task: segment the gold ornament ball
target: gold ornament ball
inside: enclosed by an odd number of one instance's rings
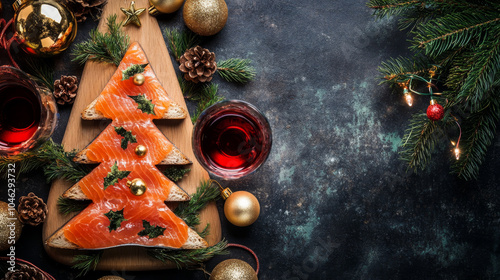
[[[185,23],[189,29],[198,34],[204,36],[210,36],[216,34],[225,26],[228,16],[228,11],[227,6],[224,0],[186,0],[183,10],[183,16]]]
[[[99,280],[125,280],[124,278],[117,276],[105,276],[98,279]]]
[[[141,179],[137,178],[130,181],[129,182],[128,180],[127,185],[130,189],[131,193],[137,196],[141,196],[142,195],[146,192],[147,188],[145,182]]]
[[[235,259],[230,259],[222,262],[217,265],[213,270],[210,277],[210,280],[258,280],[257,276],[254,269],[247,263],[241,260]]]
[[[0,251],[8,250],[8,249],[15,244],[9,244],[9,240],[17,241],[21,235],[22,229],[22,223],[18,219],[18,212],[14,209],[9,209],[7,202],[0,201]],[[15,235],[14,239],[10,239],[8,238]]]
[[[143,145],[138,145],[137,147],[136,145],[135,151],[136,155],[139,155],[137,156],[142,157],[146,155],[147,153],[147,147]]]
[[[155,16],[162,13],[172,13],[176,11],[181,7],[184,2],[184,0],[149,0],[150,5],[149,10],[148,8],[150,14]]]
[[[145,76],[143,74],[139,73],[138,73],[133,76],[133,83],[138,86],[140,86],[144,84],[145,80]]]
[[[16,0],[13,5],[15,12],[14,19],[15,37],[20,46],[26,53],[41,56],[50,56],[58,54],[67,49],[76,37],[77,29],[77,22],[72,12],[65,6],[54,0],[42,0],[36,1],[28,0]]]
[[[234,225],[241,227],[249,226],[255,222],[259,216],[260,212],[260,205],[256,197],[252,194],[248,192],[244,191],[238,191],[231,194],[226,200],[224,206],[224,212],[227,219]]]

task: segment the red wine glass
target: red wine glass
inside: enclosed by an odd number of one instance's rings
[[[51,136],[56,126],[57,120],[57,107],[52,93],[44,87],[37,85],[27,74],[16,68],[8,66],[0,66],[0,156],[6,156],[13,155],[27,151],[36,147]]]
[[[271,149],[272,141],[272,135],[269,123],[265,116],[253,105],[243,101],[237,100],[228,100],[214,104],[203,111],[196,122],[194,128],[192,145],[194,153],[197,159],[204,168],[212,174],[223,179],[237,179],[253,172],[264,163],[268,156]]]

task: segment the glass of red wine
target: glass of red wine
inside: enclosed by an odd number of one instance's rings
[[[194,126],[193,139],[192,143],[195,156],[203,167],[212,174],[223,179],[237,179],[253,172],[264,163],[268,156],[271,149],[272,141],[271,129],[267,119],[255,106],[246,102],[238,100],[227,100],[216,103],[204,110],[200,115]]]
[[[7,156],[25,152],[36,147],[50,137],[56,127],[57,119],[57,107],[53,96],[49,90],[36,84],[27,74],[16,68],[8,66],[0,66],[0,156]]]

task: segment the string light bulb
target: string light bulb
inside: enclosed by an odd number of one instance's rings
[[[410,92],[409,93],[408,88],[405,87],[404,90],[404,96],[407,104],[411,107],[413,103],[413,99]]]
[[[460,156],[460,150],[457,145],[454,150],[456,160],[459,160]]]

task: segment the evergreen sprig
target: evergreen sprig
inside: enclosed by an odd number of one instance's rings
[[[415,114],[402,142],[401,156],[412,170],[423,169],[428,164],[433,151],[441,142],[438,135],[454,124],[454,118],[460,119],[463,129],[460,144],[462,152],[458,161],[452,164],[452,170],[461,178],[467,180],[477,178],[480,166],[496,132],[500,107],[495,100],[498,95],[500,80],[500,2],[489,0],[482,1],[460,0],[447,1],[439,0],[370,0],[367,5],[374,9],[375,17],[400,16],[400,29],[410,28],[412,37],[410,49],[415,53],[409,58],[396,58],[383,63],[380,68],[384,80],[394,88],[405,86],[404,79],[408,79],[408,74],[415,74],[428,78],[435,73],[433,80],[439,87],[446,101],[445,118],[438,122],[431,122],[425,118],[425,114]]]
[[[45,86],[52,92],[54,91],[54,73],[53,60],[35,58],[31,56],[25,56],[24,59],[25,63],[27,66],[27,72],[33,77],[35,81]]]
[[[211,183],[211,181],[203,181],[192,196],[190,201],[185,202],[181,202],[178,206],[174,211],[174,214],[179,217],[185,221],[187,225],[193,228],[200,224],[199,212],[206,207],[209,202],[216,201],[220,196],[220,191],[218,187]]]
[[[76,275],[77,278],[85,276],[90,270],[95,270],[97,267],[98,263],[99,263],[103,253],[103,249],[94,253],[88,254],[75,255],[73,259],[74,266],[73,264],[72,268],[80,272]]]
[[[191,30],[183,29],[181,32],[179,29],[171,28],[166,28],[164,33],[167,38],[167,42],[170,49],[173,55],[177,62],[178,62],[181,56],[189,49],[197,45],[201,42],[201,37],[198,35],[190,31]]]
[[[227,247],[228,243],[224,240],[221,241],[213,246],[206,248],[190,250],[185,250],[177,251],[165,249],[148,249],[148,254],[153,257],[163,262],[171,262],[175,263],[178,269],[185,268],[189,268],[194,266],[198,266],[200,263],[204,262],[217,255],[228,255]]]
[[[97,28],[90,31],[90,39],[84,42],[76,44],[72,53],[74,57],[73,61],[83,64],[89,60],[99,62],[111,63],[118,66],[126,52],[130,42],[129,36],[123,31],[121,23],[116,23],[117,15],[113,14],[107,18],[107,23],[108,33],[99,32]]]
[[[205,109],[214,104],[220,101],[224,100],[224,97],[217,94],[218,90],[218,85],[211,83],[204,86],[199,94],[191,96],[191,100],[197,100],[197,106],[195,111],[191,118],[192,122],[195,123],[199,116]]]
[[[255,68],[250,66],[251,60],[248,59],[232,58],[217,63],[217,71],[221,77],[230,82],[243,83],[249,82],[249,81],[253,80],[256,74]]]
[[[63,214],[64,215],[68,215],[72,213],[79,212],[83,210],[90,205],[91,201],[89,200],[76,200],[60,196],[57,201],[57,206],[59,213]]]

